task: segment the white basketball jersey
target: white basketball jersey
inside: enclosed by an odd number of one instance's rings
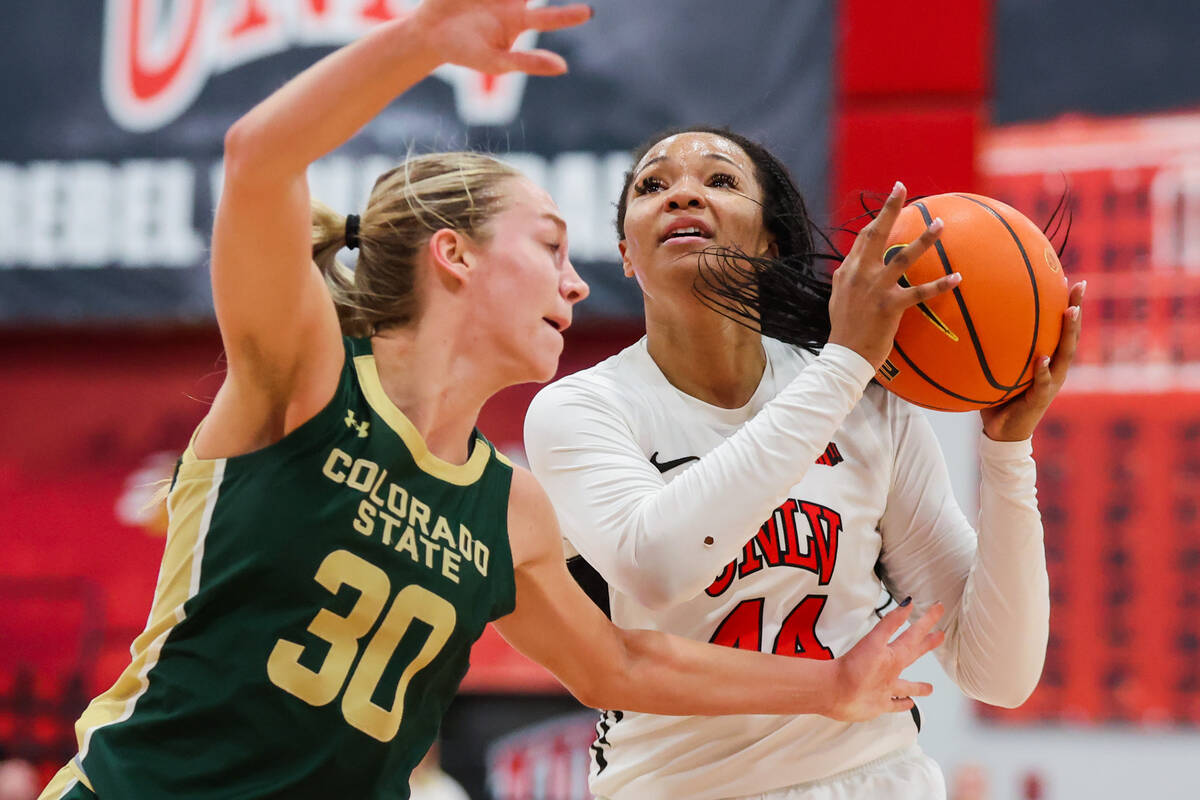
[[[758,389],[746,405],[735,410],[711,406],[672,387],[650,357],[644,339],[615,356],[544,389],[531,405],[525,437],[531,468],[555,503],[567,542],[589,557],[610,583],[611,618],[620,627],[655,629],[697,640],[791,656],[830,658],[845,654],[879,619],[876,611],[888,598],[875,569],[884,545],[880,527],[903,459],[942,464],[940,452],[919,411],[872,385],[831,434],[800,482],[775,492],[773,512],[736,533],[745,546],[699,592],[664,603],[638,602],[635,587],[667,571],[689,569],[686,557],[648,567],[621,534],[626,514],[604,498],[624,486],[649,493],[652,481],[676,482],[748,422],[817,357],[765,338],[766,368]],[[612,800],[665,798],[718,799],[760,793],[837,774],[912,745],[918,733],[917,714],[891,713],[863,723],[842,723],[818,715],[678,717],[615,711],[602,712],[592,753],[591,790]],[[936,539],[957,574],[946,578],[962,583],[976,551],[975,533],[954,504],[945,475],[929,481],[929,494],[908,515],[938,516]],[[678,501],[698,505],[687,513],[739,503],[738,487],[725,485]],[[771,459],[775,449],[768,437],[754,450],[758,459]],[[741,462],[747,497],[752,492],[754,464]],[[615,566],[608,554],[621,551],[637,570]],[[629,475],[601,471],[606,458],[623,465]],[[580,441],[561,441],[579,430]],[[911,527],[932,526],[917,519]]]

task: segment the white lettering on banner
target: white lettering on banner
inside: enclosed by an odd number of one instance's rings
[[[576,261],[616,261],[618,257],[614,204],[623,184],[624,175],[631,165],[631,156],[623,151],[601,154],[584,151],[569,151],[550,158],[531,153],[496,154],[498,158],[519,169],[534,182],[548,190],[558,205],[567,224],[570,257]],[[361,212],[376,177],[396,164],[395,160],[380,156],[360,158],[332,156],[313,164],[308,173],[312,195],[333,208],[343,212]],[[213,188],[215,196],[219,183],[219,171]]]
[[[136,132],[156,130],[178,118],[198,96],[210,76],[292,48],[319,45],[337,46],[351,42],[376,25],[413,10],[420,0],[167,0],[106,0],[101,67],[102,96],[111,116],[120,126]],[[520,108],[527,76],[521,72],[491,77],[459,66],[444,65],[433,74],[453,87],[457,114],[468,125],[503,125],[514,121]],[[516,39],[516,49],[531,49],[538,33],[528,30]],[[545,0],[533,0],[532,6],[544,5]]]
[[[198,201],[209,204],[209,197],[197,198],[201,178],[209,183],[212,208],[220,194],[223,172],[220,161],[203,167],[181,159],[136,159],[113,164],[94,160],[32,162],[27,164],[0,163],[0,268],[97,268],[110,265],[127,268],[187,268],[200,265],[208,236],[208,219],[199,219],[202,230],[195,229],[194,211]],[[570,255],[576,262],[610,262],[618,260],[613,205],[631,160],[629,154],[572,151],[549,158],[529,152],[498,155],[552,193],[568,224]],[[313,195],[338,211],[361,213],[377,176],[397,163],[393,157],[374,154],[360,157],[330,156],[312,165],[308,173]]]
[[[38,161],[23,165],[0,164],[0,238],[0,268],[23,267],[50,269],[69,267],[94,268],[114,264],[128,268],[145,267],[187,268],[197,264],[204,250],[204,237],[194,229],[193,215],[196,187],[194,168],[189,162],[177,159],[155,160],[137,159],[114,164],[98,161]]]
[[[614,261],[618,259],[617,238],[615,227],[615,203],[623,184],[625,172],[632,166],[630,154],[620,151],[601,155],[585,151],[564,152],[549,160],[537,154],[527,153],[502,154],[498,157],[520,170],[536,183],[550,192],[567,223],[570,257],[577,261]]]

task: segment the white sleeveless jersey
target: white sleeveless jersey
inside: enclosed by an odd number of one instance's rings
[[[1029,443],[982,442],[981,533],[978,537],[954,502],[941,453],[922,413],[876,386],[862,393],[873,372],[869,364],[848,349],[829,344],[820,358],[766,338],[767,365],[759,387],[745,407],[730,410],[709,405],[672,387],[649,356],[644,339],[606,361],[547,387],[535,398],[526,420],[526,446],[531,468],[554,502],[569,547],[585,557],[609,583],[612,620],[621,627],[656,629],[694,639],[791,656],[830,658],[844,654],[879,621],[875,610],[888,598],[875,567],[880,561],[893,595],[912,595],[918,611],[940,599],[947,607],[939,659],[969,695],[1003,705],[1020,704],[1036,684],[1044,656],[1048,622],[1048,589]],[[913,744],[919,731],[916,714],[895,712],[864,723],[843,723],[816,715],[676,717],[615,711],[602,712],[592,756],[591,790],[609,798],[724,798],[759,793],[842,773]]]

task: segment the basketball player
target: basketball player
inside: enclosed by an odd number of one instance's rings
[[[621,627],[650,628],[738,648],[823,660],[843,654],[871,629],[885,590],[925,608],[944,602],[946,643],[936,652],[947,672],[970,697],[1009,708],[1025,701],[1041,672],[1048,633],[1048,587],[1029,436],[1064,378],[1078,339],[1081,286],[1074,287],[1058,353],[1039,362],[1032,389],[1005,406],[983,411],[981,524],[977,534],[955,503],[942,456],[927,421],[918,410],[869,382],[891,347],[904,291],[895,283],[919,250],[912,246],[883,269],[884,242],[906,196],[899,183],[829,283],[816,268],[806,209],[785,167],[764,148],[738,135],[709,128],[653,138],[637,155],[617,207],[623,269],[643,290],[647,335],[623,352],[541,390],[528,412],[525,435],[530,466],[554,503],[567,540],[608,585],[601,599]],[[611,799],[767,797],[790,800],[945,797],[941,771],[916,745],[919,714],[894,714],[852,724],[810,716],[663,716],[622,710],[603,713],[591,776],[592,792]],[[809,348],[791,347],[732,321],[710,307],[737,297],[701,297],[693,287],[716,250],[729,260],[768,259],[792,276],[785,295],[762,312],[764,325],[785,326]],[[875,295],[858,295],[868,274],[883,281]],[[931,242],[943,227],[937,219],[920,238]]]
[[[888,616],[865,644],[836,664],[804,664],[611,625],[569,578],[552,509],[529,473],[515,468],[474,429],[479,408],[499,388],[553,375],[573,308],[588,292],[569,261],[564,223],[549,196],[509,167],[474,153],[413,157],[379,178],[361,220],[310,206],[306,167],[350,138],[391,100],[446,61],[490,72],[562,73],[566,64],[554,53],[509,51],[520,31],[580,25],[591,13],[585,5],[528,9],[522,0],[429,0],[411,15],[384,25],[304,72],[236,122],[225,138],[225,179],[212,242],[212,286],[229,369],[212,407],[179,461],[169,496],[170,530],[148,625],[132,646],[133,662],[110,690],[92,702],[77,724],[79,752],[43,793],[44,798],[407,798],[410,772],[427,750],[468,664],[469,649],[490,619],[518,649],[547,666],[585,703],[660,713],[811,712],[851,721],[907,708],[931,687],[900,680],[899,671],[938,642],[935,612],[889,643],[909,611]],[[337,267],[332,255],[345,244],[361,251],[353,277]]]

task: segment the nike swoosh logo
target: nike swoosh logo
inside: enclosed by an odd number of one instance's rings
[[[690,461],[699,460],[699,457],[693,456],[689,456],[662,462],[657,461],[659,452],[655,451],[650,457],[650,463],[662,473],[669,471]]]

